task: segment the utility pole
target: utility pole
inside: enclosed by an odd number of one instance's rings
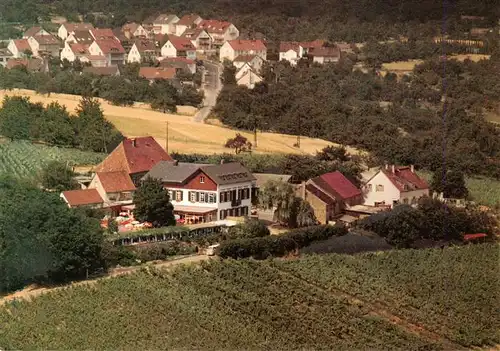
[[[168,154],[169,150],[169,143],[168,145],[169,141],[169,123],[167,120],[166,125],[166,151]]]

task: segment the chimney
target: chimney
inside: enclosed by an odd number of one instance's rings
[[[393,174],[395,173],[395,165],[391,165],[391,169]]]
[[[412,165],[414,164],[410,165],[410,169],[412,173],[415,173],[414,169],[414,165]]]

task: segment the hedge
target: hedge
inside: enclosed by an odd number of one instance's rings
[[[341,236],[347,234],[347,229],[343,226],[338,226],[322,225],[320,226],[314,226],[292,230],[280,236],[271,236],[255,238],[228,240],[222,242],[218,249],[218,255],[222,258],[233,258],[235,259],[252,257],[256,259],[264,259],[268,257],[277,257],[286,255],[288,253],[309,245],[313,242],[324,240],[334,236]]]

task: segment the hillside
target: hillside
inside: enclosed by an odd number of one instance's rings
[[[165,145],[166,135],[166,122],[169,122],[169,152],[190,153],[199,153],[208,154],[230,152],[231,150],[223,147],[226,140],[235,136],[236,131],[223,127],[195,122],[191,116],[166,114],[148,109],[141,105],[134,107],[126,107],[114,106],[101,99],[101,105],[106,118],[113,123],[122,134],[129,137],[134,137],[152,135],[161,145]],[[297,139],[296,136],[276,133],[258,133],[258,147],[254,152],[263,153],[277,153],[313,154],[318,150],[333,143],[319,139],[305,137],[301,138],[301,148],[299,149],[293,146]],[[12,91],[0,90],[0,101],[6,96],[19,95],[28,96],[32,102],[40,102],[46,105],[54,101],[66,106],[69,111],[73,111],[77,107],[80,97],[72,95],[62,94],[41,95],[29,90],[16,90]],[[178,109],[182,113],[194,115],[193,108],[188,107]],[[242,132],[249,140],[253,141],[253,134],[248,132]],[[349,149],[350,152],[356,152],[356,149]]]
[[[498,245],[481,245],[422,251],[408,250],[350,256],[338,255],[308,256],[293,260],[204,262],[200,265],[186,266],[171,270],[143,270],[136,274],[103,280],[91,286],[79,286],[40,296],[33,301],[12,303],[0,310],[0,347],[20,349],[42,348],[47,349],[205,349],[320,349],[425,350],[442,349],[457,350],[474,345],[486,345],[500,343],[498,309]]]

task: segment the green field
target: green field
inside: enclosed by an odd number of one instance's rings
[[[9,174],[18,177],[28,177],[33,176],[50,161],[57,160],[67,162],[71,165],[88,165],[96,164],[103,160],[106,155],[92,152],[86,152],[75,149],[55,147],[33,144],[26,141],[21,141],[9,142],[0,140],[0,174]]]
[[[471,196],[474,201],[482,205],[493,207],[500,207],[500,181],[491,178],[483,177],[466,177],[466,185],[469,190]],[[427,180],[430,181],[431,177],[432,177],[431,173],[420,171],[419,174]]]
[[[299,259],[266,261],[242,260],[214,261],[177,268],[171,271],[150,269],[131,275],[102,280],[95,284],[74,287],[43,295],[30,302],[11,303],[0,309],[0,347],[7,349],[107,349],[137,350],[154,349],[201,350],[304,350],[308,349],[339,350],[429,350],[438,349],[459,350],[472,345],[486,345],[500,342],[499,308],[498,255],[499,245],[484,244],[471,246],[431,250],[406,250],[350,256],[342,255],[307,256]]]

